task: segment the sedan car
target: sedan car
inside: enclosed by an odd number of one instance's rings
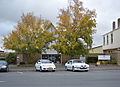
[[[78,59],[71,59],[73,60],[69,60],[65,65],[65,69],[67,70],[78,71],[86,71],[86,73],[89,69],[89,65],[84,62],[83,62]]]
[[[8,72],[9,71],[8,64],[5,60],[0,60],[0,71],[4,71]]]
[[[56,69],[56,67],[54,63],[47,59],[40,59],[42,60],[38,60],[35,65],[35,70],[38,71],[53,71],[53,73]]]

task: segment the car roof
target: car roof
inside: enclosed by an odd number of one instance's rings
[[[3,60],[0,60],[0,63],[6,63],[7,65],[7,61]]]
[[[8,62],[7,61],[3,60],[0,60],[0,61],[4,62]]]

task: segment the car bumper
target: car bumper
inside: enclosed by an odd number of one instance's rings
[[[56,67],[42,67],[42,70],[45,71],[55,71],[56,69]]]
[[[42,71],[55,71],[57,69],[53,68],[55,69],[51,69],[43,68]]]
[[[88,71],[89,69],[90,68],[85,68],[75,67],[74,70],[83,71]]]
[[[0,71],[7,71],[7,68],[0,68]]]

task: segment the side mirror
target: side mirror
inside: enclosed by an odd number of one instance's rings
[[[37,64],[41,64],[41,62],[37,62]]]

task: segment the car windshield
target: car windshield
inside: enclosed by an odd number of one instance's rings
[[[49,60],[41,60],[41,63],[53,63]]]
[[[7,64],[6,61],[0,61],[0,65],[6,65]]]
[[[74,60],[73,63],[83,63],[83,61],[78,60]]]

